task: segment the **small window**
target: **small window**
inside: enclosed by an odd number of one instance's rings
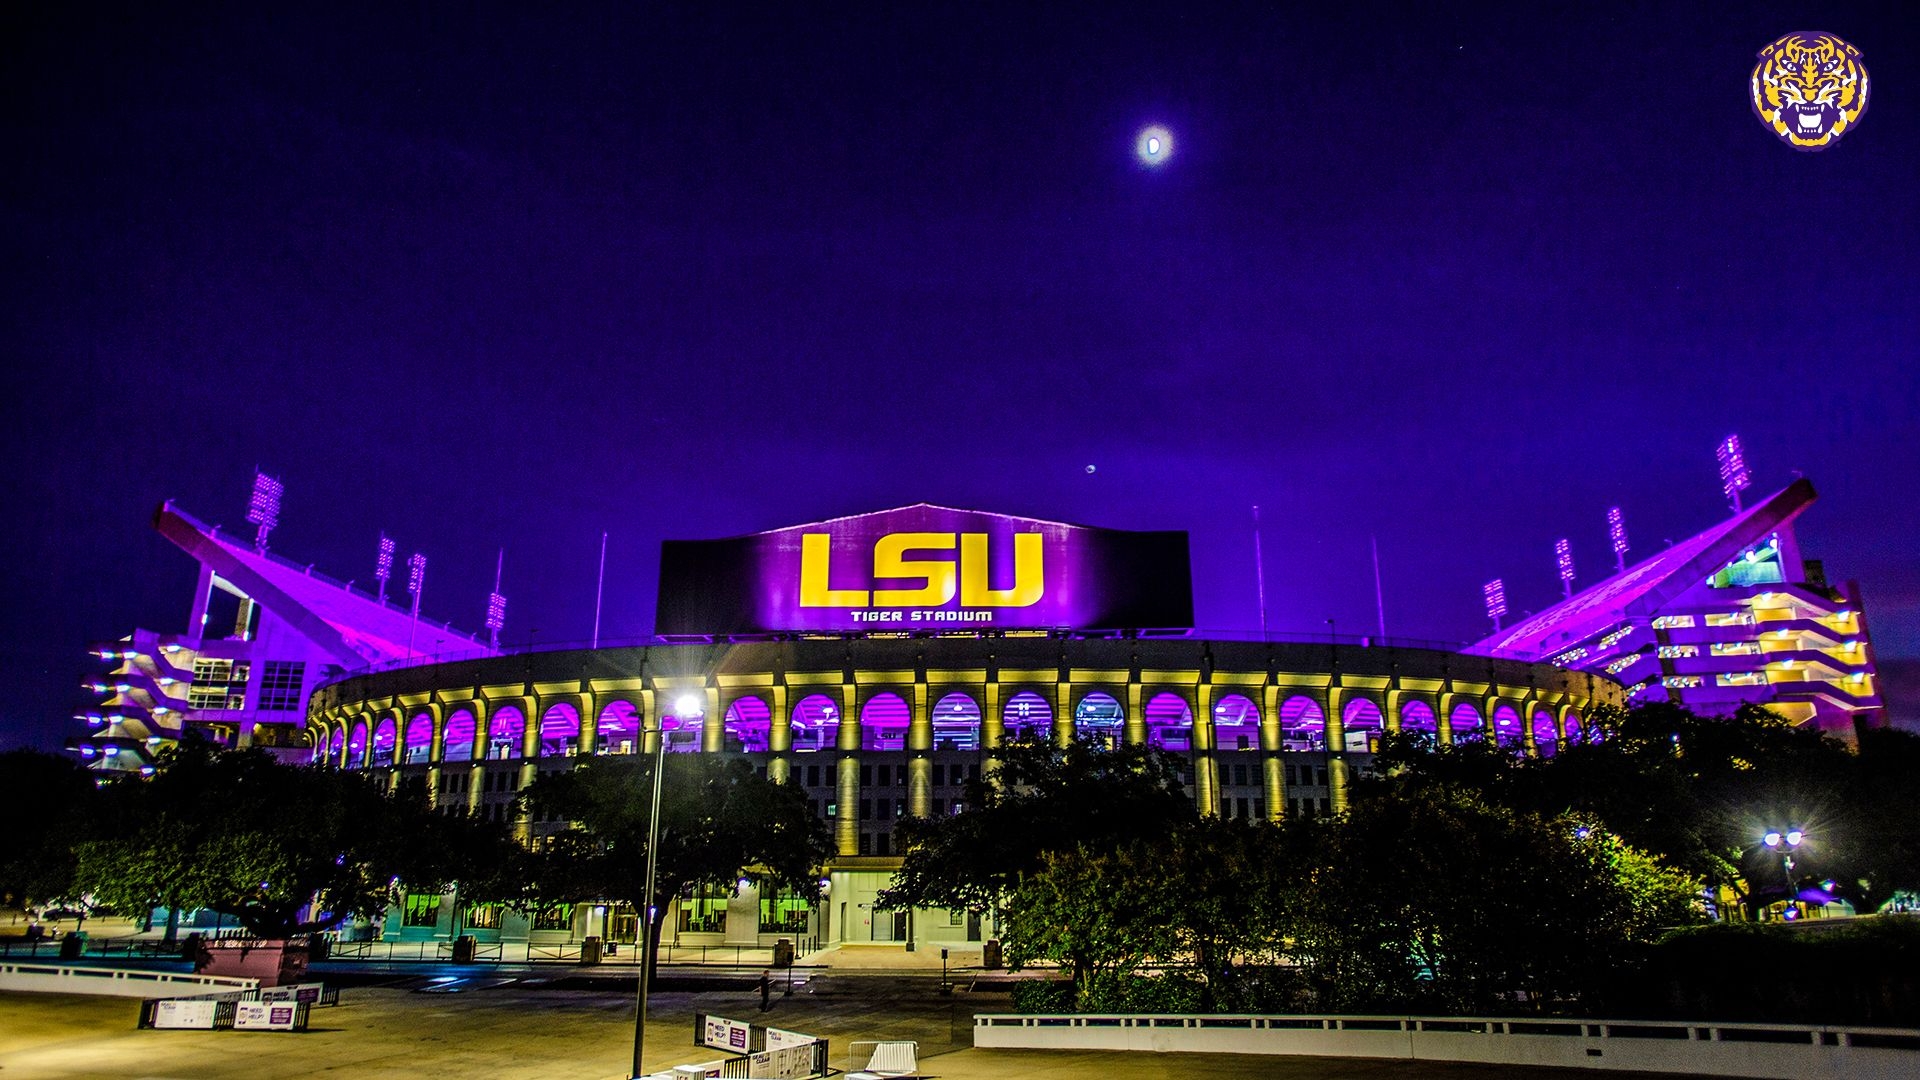
[[[403,911],[403,927],[433,927],[437,925],[441,898],[438,894],[409,894],[405,897]]]
[[[570,930],[573,924],[574,904],[555,904],[540,908],[534,915],[532,926],[533,930]]]
[[[467,929],[483,929],[498,930],[501,924],[502,910],[499,905],[486,904],[467,907],[463,923]]]

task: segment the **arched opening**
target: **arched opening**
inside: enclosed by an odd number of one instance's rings
[[[1114,697],[1104,692],[1094,691],[1081,696],[1074,709],[1074,729],[1076,736],[1101,738],[1111,745],[1122,743],[1125,720],[1125,710]]]
[[[624,755],[636,753],[640,750],[640,726],[638,709],[629,701],[622,699],[609,702],[601,710],[596,721],[595,749],[598,755]]]
[[[1193,747],[1193,713],[1186,700],[1176,693],[1162,692],[1147,700],[1142,709],[1143,722],[1148,745],[1185,753]]]
[[[933,739],[936,749],[978,749],[981,714],[978,704],[967,694],[955,692],[943,696],[934,706],[932,717]]]
[[[405,729],[403,761],[408,764],[426,763],[430,760],[432,737],[432,720],[429,715],[422,713],[414,716],[409,720]]]
[[[705,715],[705,695],[690,691],[671,696],[665,703],[666,712],[661,719],[666,753],[696,753],[702,750],[704,743]]]
[[[523,756],[525,719],[519,708],[508,705],[495,711],[489,722],[487,757],[491,760],[504,760],[517,759]]]
[[[1316,751],[1325,749],[1325,716],[1318,703],[1303,695],[1296,695],[1283,703],[1280,712],[1280,721],[1283,749],[1299,751]]]
[[[339,763],[340,755],[344,748],[346,735],[344,728],[338,727],[333,730],[327,751],[328,758],[335,764]]]
[[[1519,713],[1511,705],[1501,704],[1494,709],[1492,715],[1492,734],[1497,744],[1501,746],[1519,745],[1523,740],[1523,735]]]
[[[758,697],[749,695],[735,699],[728,707],[724,720],[724,747],[730,751],[757,753],[767,752],[771,733],[771,710],[765,701]]]
[[[562,702],[551,706],[543,713],[540,724],[540,745],[539,756],[543,758],[572,757],[578,750],[580,735],[580,719],[578,711],[572,705]]]
[[[1404,701],[1401,707],[1401,731],[1432,736],[1437,735],[1437,722],[1433,709],[1421,700]]]
[[[791,716],[793,749],[797,752],[811,752],[834,749],[837,745],[840,717],[833,699],[823,694],[812,694],[803,698],[794,705]]]
[[[1235,693],[1223,696],[1214,705],[1215,746],[1222,750],[1232,751],[1255,750],[1260,746],[1260,717],[1257,705],[1247,696]]]
[[[1014,694],[1007,702],[1003,709],[1003,728],[1005,740],[1009,742],[1025,737],[1037,738],[1042,741],[1051,741],[1052,721],[1051,708],[1045,698],[1033,691],[1025,690]]]
[[[472,760],[475,729],[475,718],[471,711],[463,708],[454,711],[447,719],[443,760],[449,762],[466,762]]]
[[[394,764],[397,730],[395,721],[391,716],[381,721],[374,731],[372,749],[372,764],[376,766],[390,766]]]
[[[363,721],[356,721],[353,725],[346,746],[346,759],[343,765],[348,768],[358,768],[363,766],[368,737],[367,727]]]
[[[1484,738],[1483,719],[1478,709],[1469,702],[1462,701],[1456,704],[1449,714],[1453,742],[1459,743],[1479,741]]]
[[[1557,750],[1557,727],[1551,713],[1544,708],[1536,709],[1533,719],[1533,733],[1537,753],[1543,757],[1551,757]]]
[[[892,692],[881,692],[868,699],[861,711],[861,745],[863,750],[904,750],[907,730],[910,720],[910,711],[904,699]]]
[[[1342,708],[1344,749],[1350,752],[1373,752],[1377,750],[1379,739],[1384,730],[1384,720],[1379,706],[1370,698],[1353,697]]]
[[[1581,717],[1574,711],[1569,711],[1564,722],[1565,743],[1570,746],[1579,744],[1583,741],[1584,733]]]

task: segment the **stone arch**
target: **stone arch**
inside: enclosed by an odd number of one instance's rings
[[[892,691],[881,691],[870,696],[862,706],[860,715],[861,745],[862,750],[901,750],[905,748],[906,738],[912,715],[909,705],[901,695]]]
[[[395,762],[395,754],[398,737],[398,727],[393,714],[388,714],[383,717],[375,728],[372,737],[370,751],[372,764],[376,766],[392,766]]]
[[[338,766],[342,765],[341,756],[345,748],[346,740],[346,725],[342,723],[337,723],[332,726],[327,756],[333,765]]]
[[[792,743],[795,752],[831,751],[836,748],[841,719],[838,706],[832,697],[821,692],[803,696],[791,709]]]
[[[1280,708],[1280,723],[1283,748],[1289,750],[1325,750],[1325,716],[1320,704],[1304,694],[1296,694],[1283,702]]]
[[[470,708],[463,706],[455,709],[448,716],[444,738],[443,760],[449,762],[467,762],[473,759],[476,723],[475,714]]]
[[[771,710],[765,700],[755,694],[737,696],[729,705],[724,716],[724,749],[752,753],[768,752],[771,733]]]
[[[578,751],[581,732],[580,714],[575,706],[563,701],[553,703],[543,711],[540,722],[538,756],[542,758],[572,757]]]
[[[1213,706],[1214,744],[1216,748],[1226,751],[1252,750],[1260,747],[1261,714],[1257,703],[1247,695],[1236,692],[1223,695]]]
[[[601,706],[596,718],[596,753],[622,755],[638,753],[642,748],[640,712],[633,702],[625,698],[613,698]]]
[[[1009,697],[1002,710],[1002,720],[1006,742],[1024,736],[1029,736],[1045,741],[1052,741],[1052,707],[1045,696],[1031,689],[1022,689]]]
[[[1142,707],[1143,723],[1148,745],[1160,747],[1171,750],[1185,751],[1195,747],[1195,718],[1191,705],[1183,695],[1170,691],[1161,691],[1148,698]]]
[[[1586,741],[1587,734],[1582,716],[1576,709],[1570,706],[1565,710],[1562,726],[1565,744],[1569,746],[1578,745]]]
[[[1456,703],[1449,714],[1449,722],[1452,734],[1452,739],[1455,743],[1478,741],[1485,738],[1484,719],[1480,711],[1472,702],[1463,700]]]
[[[502,705],[493,711],[489,720],[488,733],[487,758],[491,760],[512,760],[524,757],[525,717],[520,708],[514,705]]]
[[[1491,716],[1492,735],[1498,745],[1505,746],[1517,745],[1523,742],[1524,734],[1519,712],[1510,704],[1502,702],[1493,708]]]
[[[1342,710],[1342,732],[1344,749],[1356,752],[1371,752],[1377,749],[1379,738],[1385,729],[1384,718],[1379,705],[1369,697],[1356,695],[1346,702]]]
[[[420,712],[414,714],[407,722],[404,730],[402,760],[406,764],[424,764],[429,762],[432,753],[433,731],[433,719],[430,713]]]
[[[1125,707],[1113,695],[1101,690],[1090,690],[1079,695],[1073,710],[1075,736],[1096,736],[1116,745],[1123,741],[1125,722]]]
[[[1537,753],[1543,757],[1552,757],[1558,749],[1558,728],[1551,711],[1544,706],[1536,706],[1533,714],[1532,727],[1532,738]]]
[[[935,748],[972,750],[979,748],[982,714],[978,702],[968,693],[954,691],[941,696],[932,709],[931,724]]]
[[[353,721],[346,744],[346,758],[343,765],[348,768],[361,768],[367,765],[366,755],[369,743],[368,727],[365,718],[361,717]]]

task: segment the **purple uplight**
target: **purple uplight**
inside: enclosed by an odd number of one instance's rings
[[[1483,595],[1487,616],[1494,622],[1496,630],[1500,628],[1501,618],[1507,614],[1508,608],[1503,579],[1495,578],[1483,584]]]
[[[246,521],[257,525],[255,548],[263,553],[266,549],[268,535],[277,524],[281,498],[284,492],[284,486],[281,481],[262,472],[256,471]]]
[[[1730,434],[1715,448],[1723,490],[1737,513],[1741,508],[1740,492],[1751,485],[1750,473],[1746,465],[1738,434]]]

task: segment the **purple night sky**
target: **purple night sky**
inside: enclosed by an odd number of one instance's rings
[[[1559,599],[1553,541],[1569,536],[1582,585],[1610,566],[1605,511],[1621,504],[1638,558],[1723,516],[1713,446],[1739,431],[1760,493],[1805,472],[1822,493],[1799,534],[1835,579],[1859,578],[1884,669],[1920,656],[1917,478],[1920,26],[1909,5],[1595,5],[1552,15],[1380,8],[896,5],[623,5],[569,18],[520,4],[401,13],[388,6],[14,6],[0,13],[0,207],[7,244],[4,647],[13,672],[0,742],[52,745],[71,732],[91,640],[185,626],[194,566],[147,524],[162,498],[239,530],[256,462],[287,485],[275,551],[368,583],[380,530],[430,557],[424,612],[478,631],[503,544],[508,643],[588,637],[601,531],[609,531],[604,635],[649,631],[660,540],[728,536],[922,501],[1122,529],[1191,531],[1197,625],[1237,633],[1257,628],[1250,506],[1261,505],[1271,625],[1276,632],[1371,632],[1375,618],[1368,536],[1377,534],[1391,634],[1462,641],[1482,635],[1481,583],[1504,576],[1514,617]],[[1857,128],[1821,153],[1792,152],[1752,115],[1746,87],[1757,49],[1790,30],[1830,30],[1863,49],[1873,97]],[[1151,123],[1172,134],[1174,155],[1156,170],[1133,158],[1135,135]],[[1898,713],[1920,700],[1911,676],[1888,687]]]

